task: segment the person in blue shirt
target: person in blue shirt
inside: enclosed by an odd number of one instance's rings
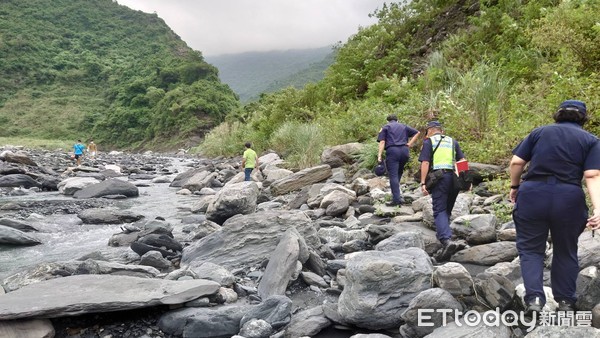
[[[551,234],[553,251],[551,273],[551,285],[554,298],[559,304],[558,311],[573,311],[576,300],[576,282],[579,271],[578,256],[578,239],[587,225],[594,229],[600,228],[600,143],[597,137],[586,131],[582,127],[588,119],[586,104],[576,100],[563,101],[553,116],[556,123],[536,128],[515,147],[510,165],[510,198],[514,205],[513,217],[516,229],[516,243],[520,258],[521,271],[525,288],[526,315],[534,315],[541,311],[546,301],[543,285],[543,272],[547,237]],[[583,177],[585,180],[594,210],[592,217],[588,218],[588,211],[584,192],[581,185]],[[522,176],[526,163],[530,163],[527,172]]]
[[[421,162],[421,175],[420,180],[422,193],[425,195],[431,194],[432,198],[432,206],[437,238],[443,246],[435,257],[438,262],[447,261],[456,251],[461,249],[463,245],[451,240],[452,234],[450,226],[450,217],[458,195],[459,190],[454,187],[454,165],[456,161],[466,160],[458,142],[454,139],[444,134],[441,123],[437,121],[429,121],[426,126],[427,134],[418,160]],[[442,174],[440,180],[428,191],[426,185],[426,179],[430,169]]]
[[[398,123],[398,119],[396,115],[392,114],[387,117],[388,123],[380,130],[377,141],[379,142],[378,151],[378,161],[381,162],[384,149],[386,153],[386,160],[385,162],[389,177],[390,186],[392,193],[392,202],[385,203],[389,206],[398,206],[405,202],[401,195],[400,188],[400,181],[403,174],[404,168],[409,159],[409,149],[415,143],[420,132],[419,131],[404,124]]]
[[[86,148],[86,147],[82,142],[81,140],[78,140],[76,144],[74,146],[73,145],[75,158],[78,166],[81,166],[81,159]]]

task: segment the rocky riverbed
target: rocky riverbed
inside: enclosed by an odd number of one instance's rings
[[[85,158],[81,167],[75,167],[66,154],[8,146],[0,149],[0,337],[463,337],[463,336],[542,337],[550,334],[583,337],[600,336],[600,330],[585,326],[587,317],[580,320],[580,326],[540,326],[534,329],[522,323],[466,325],[461,312],[520,311],[523,292],[512,222],[501,222],[493,212],[509,208],[506,195],[494,195],[486,189],[486,181],[503,174],[505,168],[473,163],[477,185],[470,192],[460,193],[452,216],[453,235],[464,244],[449,262],[435,262],[436,253],[441,245],[436,241],[430,197],[422,196],[417,183],[408,174],[402,185],[404,197],[412,202],[400,207],[388,207],[383,202],[390,198],[388,179],[376,177],[369,170],[359,169],[351,154],[360,148],[359,143],[338,146],[323,151],[321,165],[295,172],[285,169],[285,162],[274,152],[260,156],[261,168],[253,173],[253,182],[243,182],[239,159],[205,159],[181,154],[102,153],[95,159]],[[596,272],[600,242],[585,231],[580,240],[579,309],[590,312],[589,325],[599,327],[600,277]],[[423,325],[420,309],[432,310],[430,325]],[[436,309],[447,309],[453,313],[447,318]]]

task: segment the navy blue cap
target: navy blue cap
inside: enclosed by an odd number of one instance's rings
[[[433,128],[442,128],[442,126],[440,122],[438,121],[429,121],[426,126],[426,129]]]
[[[575,109],[585,116],[587,113],[587,109],[585,103],[581,101],[575,100],[567,100],[563,102],[559,106],[558,110],[566,110]]]
[[[377,166],[374,168],[374,172],[376,176],[381,176],[385,175],[386,171],[386,168],[384,162],[379,162]]]

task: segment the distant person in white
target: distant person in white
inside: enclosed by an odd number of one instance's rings
[[[87,150],[87,151],[90,156],[92,159],[95,158],[95,157],[97,153],[97,146],[92,139],[88,145]]]

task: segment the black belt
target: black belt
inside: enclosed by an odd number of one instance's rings
[[[436,170],[432,170],[435,171],[449,172],[453,172],[453,170],[451,169],[438,169]]]

